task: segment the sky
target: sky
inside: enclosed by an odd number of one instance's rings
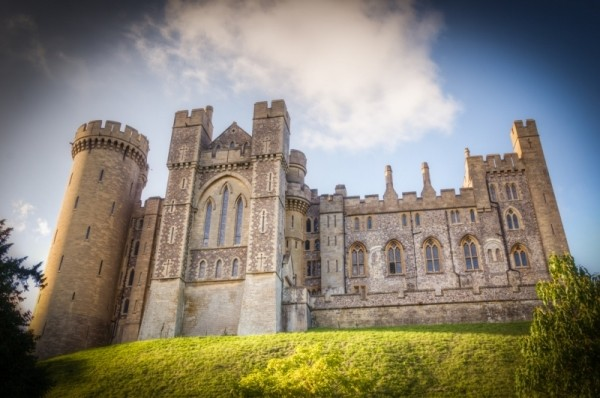
[[[79,125],[92,120],[115,120],[136,128],[150,140],[149,179],[142,198],[165,195],[167,176],[166,159],[175,111],[213,106],[214,138],[234,122],[251,133],[254,102],[285,99],[291,118],[291,147],[305,152],[308,163],[307,184],[321,194],[333,193],[336,184],[345,184],[350,196],[385,193],[384,167],[391,164],[396,192],[422,192],[421,162],[428,162],[434,189],[461,188],[464,174],[464,147],[473,155],[513,152],[509,136],[513,120],[536,119],[569,245],[577,263],[598,274],[600,263],[593,255],[600,237],[599,182],[596,154],[600,143],[600,44],[600,6],[593,0],[496,1],[490,2],[461,0],[385,1],[243,1],[63,1],[7,0],[0,5],[0,214],[13,229],[11,256],[28,256],[30,264],[46,260],[71,165],[70,144]],[[27,303],[31,306],[37,293],[33,291]]]

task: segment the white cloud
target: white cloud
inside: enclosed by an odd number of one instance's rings
[[[35,230],[34,231],[43,236],[47,236],[50,234],[50,230],[48,222],[44,219],[40,218],[37,218],[37,226]]]
[[[442,90],[435,65],[430,56],[432,42],[442,25],[440,16],[433,12],[417,13],[411,1],[382,2],[378,1],[240,1],[236,0],[189,2],[174,0],[167,2],[164,19],[160,22],[149,20],[133,29],[132,33],[136,46],[149,64],[172,90],[188,94],[197,90],[226,91],[231,95],[253,90],[271,98],[283,98],[294,105],[293,115],[304,145],[351,149],[381,146],[392,148],[401,142],[416,139],[430,131],[449,132],[459,107],[458,103]]]
[[[28,217],[35,211],[35,206],[22,200],[19,200],[12,203],[13,212],[13,216],[12,220],[9,220],[9,223],[13,229],[17,232],[21,232],[26,229]]]

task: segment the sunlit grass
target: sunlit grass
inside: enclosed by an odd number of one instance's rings
[[[514,371],[520,362],[519,339],[528,332],[529,323],[511,323],[507,324],[473,324],[337,330],[316,329],[305,333],[285,333],[273,335],[175,338],[137,342],[89,350],[51,359],[41,363],[49,372],[55,383],[48,397],[120,397],[197,396],[210,397],[239,395],[238,382],[255,369],[264,369],[270,359],[287,357],[293,354],[298,346],[322,345],[324,352],[341,352],[344,359],[343,366],[359,370],[370,382],[364,385],[363,396],[514,396]]]

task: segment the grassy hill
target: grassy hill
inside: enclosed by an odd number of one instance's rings
[[[310,396],[441,396],[514,396],[514,371],[521,361],[519,340],[528,333],[529,323],[511,323],[398,327],[393,328],[345,330],[312,330],[308,332],[241,337],[230,336],[177,338],[136,342],[83,351],[40,362],[48,371],[55,384],[49,393],[49,397],[171,397],[189,396],[214,397],[247,395],[252,396]]]

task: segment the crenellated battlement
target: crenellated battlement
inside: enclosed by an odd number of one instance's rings
[[[496,173],[509,172],[521,171],[525,169],[525,165],[516,153],[505,153],[504,155],[496,154],[490,154],[486,155],[485,159],[481,156],[473,156],[472,158],[482,162],[485,168],[486,172]]]
[[[96,136],[108,139],[116,139],[132,145],[143,153],[144,158],[146,158],[149,150],[149,142],[146,136],[140,133],[134,128],[128,125],[121,131],[121,123],[114,121],[107,120],[103,126],[103,121],[99,120],[94,120],[83,124],[77,129],[75,137],[75,143],[80,140]]]
[[[191,109],[191,113],[187,110],[176,111],[174,120],[173,127],[185,127],[202,125],[206,127],[206,129],[212,131],[212,122],[213,106],[208,105],[204,108]]]
[[[379,198],[379,195],[365,195],[364,199],[359,196],[352,196],[344,198],[344,206],[347,210],[349,214],[364,214],[380,212],[401,211],[420,211],[432,208],[445,208],[470,207],[474,206],[474,194],[472,188],[460,188],[459,194],[452,188],[441,190],[439,195],[432,200],[424,201],[422,196],[418,196],[416,192],[403,192],[401,197],[391,206],[383,200]]]
[[[268,102],[264,101],[255,103],[254,108],[254,114],[253,118],[256,119],[282,117],[286,120],[286,124],[289,125],[290,117],[285,104],[284,100],[272,100],[271,107],[268,106]]]

